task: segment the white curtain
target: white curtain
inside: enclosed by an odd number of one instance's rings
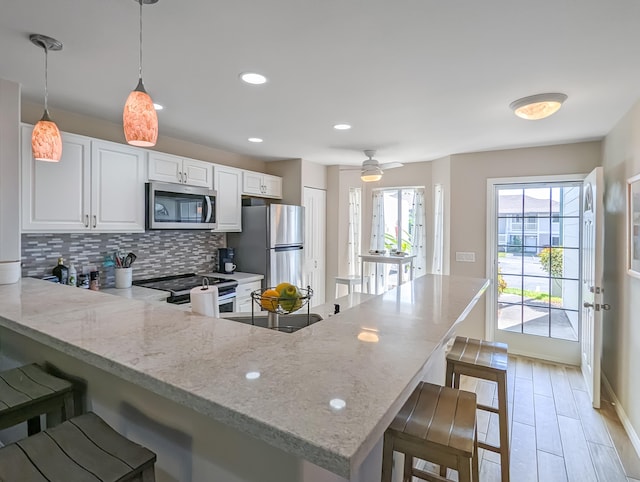
[[[432,267],[432,273],[437,274],[443,274],[444,232],[444,214],[443,210],[444,198],[442,185],[438,184],[434,186],[434,233],[433,237],[434,241]]]
[[[384,205],[384,193],[381,189],[373,191],[372,214],[372,219],[370,245],[370,250],[385,250],[385,228]],[[366,262],[364,276],[370,279],[375,273],[375,264]],[[377,289],[380,279],[374,279],[371,285],[372,292],[377,294]],[[379,275],[382,279],[384,284],[386,270],[380,270]]]
[[[381,190],[373,191],[372,214],[371,236],[370,241],[370,250],[385,250],[384,238],[385,230],[384,207],[384,192]]]
[[[361,188],[350,188],[349,193],[349,211],[348,248],[348,261],[349,275],[360,275],[360,268],[361,264],[358,257],[361,253]]]
[[[414,261],[414,277],[418,277],[424,275],[426,271],[425,226],[425,208],[424,189],[415,189],[414,193],[413,210],[415,218],[412,247],[411,254],[417,255]]]

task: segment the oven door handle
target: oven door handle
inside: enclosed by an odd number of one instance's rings
[[[212,204],[209,196],[205,194],[204,198],[207,206],[205,219],[204,220],[205,223],[209,223],[211,219],[212,211]]]
[[[235,292],[231,292],[220,296],[218,298],[218,303],[228,301],[233,299],[236,297],[236,293]]]

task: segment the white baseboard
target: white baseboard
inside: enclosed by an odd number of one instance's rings
[[[640,438],[636,432],[617,397],[604,373],[602,373],[602,380],[605,388],[608,393],[609,394],[614,405],[615,410],[638,456],[640,457]]]

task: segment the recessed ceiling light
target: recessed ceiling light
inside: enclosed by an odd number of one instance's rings
[[[567,99],[567,95],[560,93],[547,93],[545,94],[539,94],[526,97],[517,100],[511,103],[510,107],[518,117],[529,120],[539,120],[550,116],[559,110],[563,102]]]
[[[161,104],[155,103],[153,104],[156,111],[161,110],[165,109],[164,108]]]
[[[334,129],[339,130],[347,130],[351,129],[352,126],[348,124],[337,124],[333,126]]]
[[[259,371],[250,371],[245,374],[245,378],[248,380],[255,380],[261,377],[259,376],[261,375]]]
[[[240,75],[241,80],[247,83],[257,85],[263,84],[267,82],[267,78],[260,74],[251,72],[247,72]]]
[[[341,410],[345,408],[346,407],[346,403],[343,399],[335,398],[330,400],[329,405],[335,410]]]
[[[251,137],[247,139],[249,140],[247,141],[254,143],[262,143],[264,139],[255,137]]]

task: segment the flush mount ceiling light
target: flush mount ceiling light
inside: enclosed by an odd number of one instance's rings
[[[150,147],[156,144],[158,133],[158,122],[156,110],[151,98],[144,88],[142,77],[142,59],[143,55],[142,42],[142,8],[143,4],[155,4],[159,0],[133,0],[140,4],[139,15],[139,80],[137,86],[129,95],[125,104],[123,114],[123,124],[124,132],[127,143],[135,146],[144,147]]]
[[[529,96],[519,99],[511,103],[510,107],[518,117],[529,120],[539,120],[550,116],[559,110],[563,102],[567,99],[567,95],[560,93],[546,93]]]
[[[258,85],[266,83],[267,81],[266,77],[260,74],[251,72],[248,72],[240,74],[240,79],[249,84]]]
[[[339,130],[347,130],[351,129],[352,126],[348,124],[337,124],[333,126],[334,129]]]
[[[62,142],[60,133],[56,124],[51,120],[48,110],[48,51],[57,51],[61,50],[63,46],[61,42],[48,36],[37,34],[32,34],[29,38],[33,44],[44,49],[45,55],[45,79],[44,102],[44,113],[41,119],[35,126],[32,133],[32,152],[35,160],[51,162],[60,162],[62,151]]]

